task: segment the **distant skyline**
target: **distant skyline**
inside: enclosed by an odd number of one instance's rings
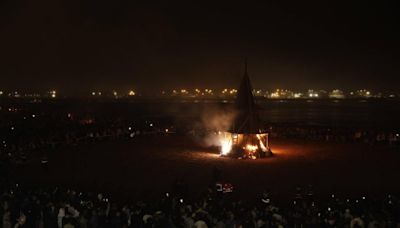
[[[338,88],[346,90],[364,89],[400,91],[399,51],[400,51],[397,7],[388,2],[306,1],[257,3],[248,1],[239,3],[221,1],[215,2],[169,1],[87,0],[6,0],[0,2],[0,90],[26,90],[33,91],[55,89],[69,93],[83,93],[93,90],[126,90],[158,91],[163,89],[207,87],[216,88],[237,88],[244,70],[243,62],[246,56],[249,61],[249,73],[254,87],[267,89],[282,88],[301,90],[312,88],[328,90]]]
[[[235,97],[237,92],[238,88],[225,88],[223,89],[210,87],[206,88],[197,87],[199,88],[182,88],[166,89],[155,91],[143,90],[139,89],[135,90],[123,90],[119,89],[107,90],[93,90],[82,92],[75,92],[55,90],[0,90],[0,98],[5,98],[9,97],[14,98],[37,98],[41,97],[56,98],[91,97],[96,98],[105,97],[120,98],[149,97],[190,97],[194,98],[227,97]],[[339,88],[328,90],[317,88],[311,88],[300,90],[301,89],[295,90],[284,88],[266,89],[257,87],[253,89],[254,96],[273,98],[324,98],[328,97],[335,98],[341,98],[345,97],[350,98],[362,97],[367,98],[400,98],[400,93],[392,90],[375,90],[363,89],[347,90]]]

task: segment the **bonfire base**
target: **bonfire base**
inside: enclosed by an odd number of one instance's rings
[[[230,153],[226,155],[222,155],[222,156],[239,159],[257,159],[271,157],[274,155],[272,151],[269,149],[268,151],[258,150],[254,152],[250,153],[247,151],[243,149],[239,148],[233,148]]]

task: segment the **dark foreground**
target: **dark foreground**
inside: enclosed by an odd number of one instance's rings
[[[322,196],[329,195],[333,193],[344,196],[363,195],[382,195],[400,192],[400,185],[397,176],[400,171],[400,152],[398,147],[380,146],[371,146],[364,144],[343,144],[286,140],[273,141],[272,148],[277,156],[260,160],[239,160],[219,157],[216,150],[200,148],[189,138],[174,136],[154,136],[127,141],[90,143],[57,151],[49,157],[49,164],[48,169],[44,169],[38,160],[12,168],[11,174],[16,181],[38,185],[74,187],[79,189],[99,191],[107,191],[122,198],[139,199],[150,199],[171,190],[176,180],[182,180],[189,186],[188,190],[189,196],[197,196],[209,185],[213,182],[213,172],[219,169],[222,181],[233,183],[235,189],[232,197],[244,197],[249,200],[258,198],[265,189],[271,189],[277,198],[285,198],[293,196],[295,186],[300,185],[305,186],[310,184]]]

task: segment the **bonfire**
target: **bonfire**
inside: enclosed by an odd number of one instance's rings
[[[258,113],[259,108],[255,104],[251,83],[247,71],[247,60],[245,66],[245,73],[239,88],[238,91],[235,103],[235,117],[228,131],[220,132],[220,138],[221,156],[226,156],[238,158],[248,158],[253,159],[265,157],[272,155],[269,145],[268,132],[263,129]]]

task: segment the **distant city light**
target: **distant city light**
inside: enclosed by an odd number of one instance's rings
[[[356,98],[398,98],[400,95],[389,91],[372,91],[365,89],[354,90],[346,92],[340,89],[336,89],[329,91],[318,89],[314,89],[291,91],[293,90],[279,88],[274,90],[256,89],[252,90],[254,96],[275,99],[316,99],[329,98],[333,99]],[[220,98],[229,103],[229,98],[234,98],[237,93],[236,89],[227,87],[217,90],[210,88],[195,88],[191,89],[185,88],[179,88],[168,90],[161,90],[153,95],[158,96],[160,95],[165,96],[191,98],[198,98],[203,97],[207,99],[211,97]],[[22,97],[27,98],[38,98],[42,97],[55,98],[59,97],[56,90],[50,90],[44,93],[36,92],[28,93],[17,91],[7,92],[1,89],[0,95],[6,95],[10,97],[18,98]],[[94,90],[89,93],[94,97],[101,96],[107,96],[120,99],[121,95],[118,90],[104,91],[100,91]],[[128,90],[126,96],[137,96],[138,94],[133,90]],[[146,95],[151,96],[151,93]]]
[[[302,93],[294,93],[294,98],[300,98],[304,95]]]
[[[371,97],[371,92],[365,89],[360,89],[362,90],[357,90],[355,94],[357,97],[363,98],[367,98]]]
[[[277,98],[288,99],[295,98],[294,95],[294,93],[292,91],[283,89],[276,89],[275,92],[272,92],[269,97],[272,98]]]
[[[275,92],[271,94],[271,98],[279,98],[280,97],[279,93]]]
[[[56,92],[57,94],[56,90],[52,90],[51,92],[50,90],[50,97],[52,98],[56,98]]]
[[[224,95],[227,94],[232,95],[237,93],[237,90],[235,89],[230,89],[226,88],[224,89],[220,92]],[[259,95],[261,92],[261,90],[259,90],[258,93]],[[205,91],[208,93],[209,93],[209,90]]]
[[[319,96],[320,95],[313,90],[308,90],[308,97],[311,98],[318,98]]]
[[[340,99],[345,98],[343,91],[339,90],[340,89],[336,89],[334,90],[329,93],[329,97],[332,98]]]
[[[101,91],[95,92],[97,91],[93,91],[91,94],[93,95],[91,96],[97,96],[95,95],[101,96],[102,94],[102,92]]]

